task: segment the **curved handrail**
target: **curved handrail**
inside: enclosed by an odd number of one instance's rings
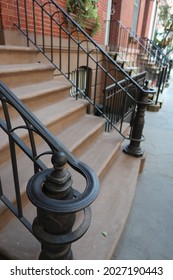
[[[94,171],[88,166],[84,163],[78,160],[62,143],[53,136],[50,132],[36,117],[12,92],[1,80],[0,82],[0,99],[7,104],[10,104],[19,114],[27,125],[29,129],[39,135],[48,145],[53,153],[55,151],[62,151],[66,155],[68,164],[75,170],[81,174],[86,180],[86,186],[84,192],[72,200],[66,201],[58,201],[58,210],[63,213],[67,211],[71,213],[80,211],[88,206],[94,201],[98,194],[99,186],[99,181]],[[24,144],[19,142],[22,140],[17,140],[17,136],[15,134],[13,138],[14,129],[10,129],[8,133],[9,133],[15,142],[24,149]],[[33,158],[34,163],[37,163],[39,156],[35,157],[37,158]],[[0,126],[3,128],[1,124],[0,122]],[[28,151],[25,152],[28,153]]]

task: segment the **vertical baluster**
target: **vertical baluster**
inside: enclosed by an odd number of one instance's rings
[[[21,29],[20,15],[19,1],[20,0],[16,0],[17,9],[18,23],[18,28]]]
[[[62,70],[62,30],[60,27],[60,31],[58,32],[60,32],[59,37],[59,69]]]
[[[75,83],[76,89],[76,98],[78,98],[79,90],[79,73],[80,57],[80,49],[79,36],[79,32],[80,32],[77,28],[77,43],[78,41],[77,46],[77,56],[76,65],[77,63],[76,70],[76,79]]]
[[[42,45],[43,55],[45,52],[45,42],[44,27],[44,5],[42,5],[41,8],[41,15],[42,29]]]
[[[98,74],[99,70],[98,65],[98,58],[97,60],[95,72],[95,76],[94,91],[94,107],[96,105],[97,91],[97,86]]]
[[[24,0],[24,4],[25,16],[26,32],[27,41],[27,45],[29,48],[29,34],[28,25],[28,21],[27,6],[27,2],[28,1]]]
[[[50,24],[50,48],[51,54],[50,58],[51,62],[54,62],[53,55],[53,35],[54,37],[53,32],[53,16],[52,11],[51,4],[49,1],[49,8],[50,14],[49,12]]]
[[[26,121],[26,123],[28,130],[29,137],[32,151],[32,157],[35,158],[37,157],[37,152],[36,145],[33,133],[33,127],[29,124],[30,123]],[[39,168],[37,164],[36,165],[34,161],[34,171],[36,174],[39,170]]]
[[[3,195],[2,182],[0,177],[0,197],[4,196]]]
[[[35,8],[35,1],[32,1],[33,9],[33,17],[34,31],[34,44],[37,45],[37,38],[36,25],[36,21]]]
[[[68,34],[68,79],[70,79],[71,67],[71,41],[70,34]]]
[[[16,202],[17,206],[18,216],[21,217],[23,216],[22,211],[22,206],[20,192],[19,175],[18,171],[17,158],[15,144],[10,134],[13,133],[12,130],[11,122],[9,114],[8,109],[6,102],[2,102],[4,113],[5,118],[7,126],[7,127],[9,134],[9,146],[11,158],[13,175],[14,180],[14,184],[16,197]]]

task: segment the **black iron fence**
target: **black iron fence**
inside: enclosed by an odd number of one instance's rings
[[[118,87],[117,84],[113,84],[107,87],[106,88],[104,93],[103,112],[108,118],[112,122],[106,122],[106,130],[108,131],[112,129],[112,125],[110,124],[114,123],[118,124],[120,120],[124,120],[118,125],[122,126],[124,122],[131,122],[134,118],[136,110],[136,106],[134,106],[134,101],[137,100],[139,101],[141,93],[136,88],[133,83],[127,83],[126,79],[121,80],[117,83],[122,87]],[[137,81],[139,85],[143,86],[146,74],[145,72],[144,72],[132,77],[134,78],[132,79],[137,80]],[[125,88],[129,91],[127,92],[122,91],[122,88]],[[128,93],[128,92],[130,92],[130,97]],[[122,127],[120,127],[120,130],[122,130]]]
[[[87,99],[96,112],[102,115],[110,125],[110,126],[115,128],[123,137],[122,125],[117,126],[113,118],[109,118],[105,111],[100,110],[100,104],[102,104],[101,108],[106,107],[104,105],[106,88],[112,85],[116,85],[117,90],[124,95],[128,94],[129,98],[132,100],[134,109],[136,107],[138,100],[136,100],[131,96],[129,84],[132,83],[139,92],[143,92],[143,87],[135,80],[123,70],[121,66],[112,59],[84,30],[53,0],[49,1],[31,0],[29,1],[24,1],[24,7],[19,5],[20,1],[17,1],[18,21],[17,26],[27,39],[27,44],[32,43],[54,66],[62,74],[69,80],[73,87],[73,95],[77,97],[82,96]],[[85,90],[80,88],[80,78],[79,74],[82,67],[86,72]],[[123,88],[118,81],[123,79],[127,80]],[[123,123],[124,119],[122,112],[119,116],[119,122]],[[126,105],[122,110],[126,116],[128,113]],[[74,71],[76,72],[75,80],[71,78]],[[65,59],[67,63],[62,63],[63,59]],[[28,16],[28,6],[30,10],[30,12]],[[91,79],[91,71],[92,73],[92,82]],[[44,21],[46,21],[46,25],[45,27]],[[131,112],[130,108],[129,115]]]
[[[162,64],[163,72],[161,73],[162,77],[161,79],[163,82],[159,85],[160,87],[160,92],[163,92],[164,87],[166,82],[168,82],[169,78],[170,71],[172,66],[172,62],[159,46],[151,39],[147,38],[140,38],[141,44],[151,53],[153,58],[160,62],[161,66]],[[157,98],[158,100],[158,97]],[[156,101],[157,103],[157,100]]]

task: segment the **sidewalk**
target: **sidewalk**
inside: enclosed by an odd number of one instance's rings
[[[131,212],[121,239],[113,255],[112,259],[121,260],[173,260],[173,70],[172,70],[169,82],[169,87],[164,89],[164,101],[162,107],[159,112],[146,112],[146,118],[144,132],[145,140],[141,145],[144,149],[146,153],[146,160],[143,173],[140,175]]]

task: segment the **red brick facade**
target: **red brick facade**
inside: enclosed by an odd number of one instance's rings
[[[17,13],[17,9],[16,0],[0,0],[0,31],[11,30],[16,30],[16,28],[13,24],[18,22]],[[105,26],[106,26],[105,22],[107,14],[107,0],[100,0],[99,3],[99,9],[98,14],[99,12],[99,18],[100,28],[96,34],[95,34],[94,38],[98,43],[102,44],[104,43],[105,31]],[[28,19],[30,19],[28,27],[30,31],[31,30],[32,30],[33,23],[33,19],[30,15],[30,9],[32,12],[32,0],[27,0]],[[23,0],[19,0],[20,9],[20,13],[23,18],[21,18],[21,27],[25,25],[24,10],[24,2]],[[41,33],[41,26],[40,15],[39,10],[36,9],[36,17],[37,29],[37,33]],[[66,11],[67,7],[66,0],[63,0],[59,1],[55,1]],[[49,24],[48,19],[47,21],[45,17],[44,29],[44,33],[49,32],[49,28],[47,28]],[[43,1],[47,3],[47,0]]]
[[[113,16],[112,17],[113,20],[119,20],[125,27],[130,28],[131,28],[132,24],[134,5],[134,0],[113,0],[113,4],[115,12]],[[138,35],[143,37],[146,36],[147,38],[148,34],[150,25],[152,11],[153,5],[153,1],[151,0],[141,0],[140,3],[139,9],[139,13],[137,25],[137,30],[136,30]]]
[[[16,0],[0,0],[0,33],[1,37],[5,30],[11,31],[15,31],[17,29],[13,24],[18,22],[17,15],[17,9]],[[133,13],[134,7],[134,0],[112,0],[112,15],[111,19],[116,20],[118,19],[125,27],[130,28],[132,24]],[[140,3],[139,14],[137,26],[137,30],[138,35],[143,37],[147,37],[150,25],[151,16],[153,4],[153,0],[141,0]],[[105,36],[105,32],[107,12],[108,0],[99,0],[98,5],[99,20],[100,26],[98,32],[94,35],[94,39],[100,44],[104,44]],[[21,15],[23,15],[23,21],[21,21],[21,25],[25,25],[24,10],[24,0],[19,0]],[[37,33],[41,33],[41,26],[40,15],[38,11],[37,12],[36,20],[37,26]],[[67,8],[66,0],[56,1],[65,11]],[[32,11],[32,0],[27,0],[27,7]],[[44,31],[49,33],[46,24],[49,25],[48,21],[45,17]],[[33,25],[33,20],[31,17],[28,28],[31,30]],[[28,18],[32,16],[30,14],[28,11]],[[43,1],[47,3],[47,0]],[[58,34],[55,35],[58,36]]]

